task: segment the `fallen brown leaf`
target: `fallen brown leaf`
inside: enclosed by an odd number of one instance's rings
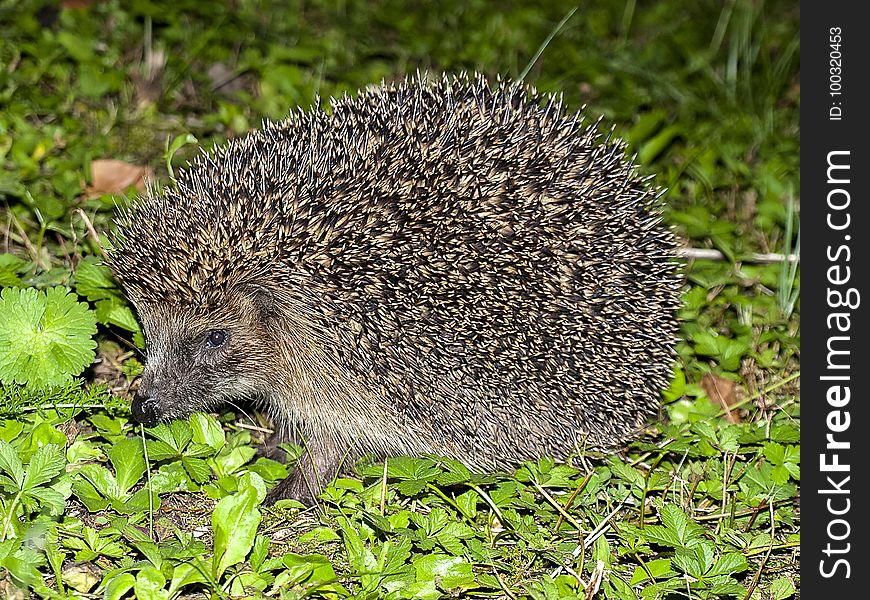
[[[728,421],[732,423],[741,423],[741,418],[737,409],[732,410],[731,407],[740,402],[742,394],[740,388],[736,382],[708,373],[702,377],[700,384],[703,389],[712,403],[723,409],[728,411],[725,416]]]
[[[86,197],[93,198],[105,194],[123,194],[129,187],[134,186],[141,192],[145,187],[145,180],[153,176],[153,171],[148,168],[130,164],[120,160],[108,159],[98,159],[91,162],[92,184],[85,189]]]

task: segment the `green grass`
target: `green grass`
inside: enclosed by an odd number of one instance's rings
[[[0,597],[12,597],[20,587],[42,598],[324,597],[691,598],[790,598],[799,590],[800,270],[798,262],[754,262],[756,254],[799,252],[799,9],[791,2],[591,2],[507,3],[470,0],[433,3],[303,2],[95,2],[83,8],[52,9],[52,3],[0,0],[0,225],[0,309]],[[667,188],[665,218],[688,248],[718,250],[723,260],[688,259],[677,372],[664,398],[663,419],[618,455],[586,454],[562,465],[543,458],[512,473],[479,476],[439,457],[399,458],[360,466],[325,490],[318,513],[291,502],[261,506],[266,488],[286,474],[287,466],[254,456],[262,431],[231,412],[142,431],[129,416],[129,386],[141,369],[141,336],[134,315],[99,260],[115,207],[136,191],[100,192],[102,158],[150,168],[161,183],[196,153],[296,109],[419,69],[520,77],[542,91],[563,93],[567,105],[604,118],[636,153],[639,168]],[[35,324],[26,344],[19,315]],[[26,370],[14,357],[31,356]]]

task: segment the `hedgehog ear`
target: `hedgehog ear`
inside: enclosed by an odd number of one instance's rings
[[[246,283],[238,285],[235,289],[251,301],[262,315],[267,316],[275,315],[276,310],[276,303],[273,293],[265,286],[255,283]]]

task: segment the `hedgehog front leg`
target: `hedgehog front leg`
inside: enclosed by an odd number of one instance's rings
[[[311,440],[303,444],[303,450],[292,473],[285,479],[277,484],[267,495],[266,502],[271,504],[281,499],[295,499],[309,506],[316,504],[315,500],[322,490],[324,486],[331,482],[338,472],[344,453],[335,442],[322,440]]]

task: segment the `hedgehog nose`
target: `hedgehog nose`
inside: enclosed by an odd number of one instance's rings
[[[146,427],[154,427],[157,423],[157,404],[156,399],[150,396],[144,395],[137,392],[132,402],[131,409],[134,418]]]

